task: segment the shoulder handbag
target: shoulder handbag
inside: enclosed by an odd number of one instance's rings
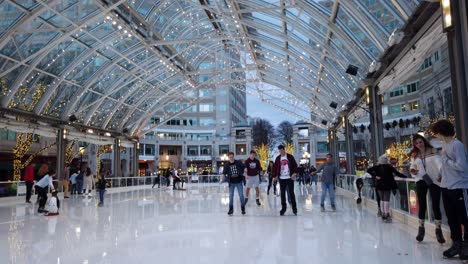
[[[425,173],[422,177],[422,178],[428,186],[429,186],[434,183],[433,182],[432,178],[427,174],[426,167],[425,154],[424,157],[420,160],[422,161]]]

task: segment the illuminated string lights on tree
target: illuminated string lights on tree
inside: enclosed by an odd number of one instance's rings
[[[268,145],[264,144],[259,145],[261,146],[254,146],[253,148],[256,153],[257,153],[258,157],[259,160],[263,170],[264,170],[267,168],[269,160],[269,149]]]
[[[410,160],[409,159],[408,153],[412,146],[410,142],[409,141],[405,141],[402,143],[395,143],[390,146],[386,151],[387,156],[389,160],[389,161],[394,160],[396,161],[396,165],[400,168],[403,167],[404,163]]]

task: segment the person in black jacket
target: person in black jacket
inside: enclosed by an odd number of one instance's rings
[[[96,185],[99,192],[99,201],[98,206],[103,206],[104,204],[104,195],[106,187],[106,182],[104,174],[100,174]]]
[[[297,172],[298,167],[294,157],[290,154],[286,153],[284,145],[279,145],[278,149],[281,154],[276,157],[273,169],[273,176],[275,180],[279,178],[282,209],[280,211],[280,215],[283,216],[287,208],[286,199],[286,192],[289,192],[289,197],[291,201],[292,208],[294,215],[297,215],[297,209],[295,196],[294,189],[294,182],[296,178]]]
[[[234,153],[229,151],[228,155],[229,161],[224,166],[222,177],[220,181],[221,185],[225,176],[229,184],[229,196],[230,194],[229,203],[229,208],[228,215],[233,215],[233,206],[234,190],[237,188],[240,200],[242,213],[244,216],[245,212],[245,201],[243,191],[243,185],[245,181],[244,172],[244,166],[242,162],[234,159]]]
[[[388,159],[386,155],[382,155],[378,161],[378,165],[371,167],[366,171],[374,177],[375,177],[375,181],[376,189],[379,194],[381,200],[382,218],[384,222],[390,223],[392,220],[390,212],[390,197],[392,190],[398,189],[394,176],[398,176],[402,178],[406,178],[406,176],[396,170],[392,165],[388,164]]]
[[[277,189],[276,191],[277,181],[274,181],[272,170],[273,170],[273,165],[274,165],[273,161],[269,161],[269,164],[267,168],[267,171],[269,179],[267,193],[268,196],[270,191],[270,190],[273,184],[273,189],[274,195],[277,195]]]

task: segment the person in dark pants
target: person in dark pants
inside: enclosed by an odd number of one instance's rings
[[[97,184],[97,189],[99,193],[99,201],[98,206],[104,206],[104,195],[106,187],[106,181],[104,175],[105,174],[100,174],[96,186]]]
[[[30,199],[31,197],[32,192],[32,188],[34,184],[34,171],[35,165],[36,164],[32,163],[25,168],[24,179],[24,180],[26,184],[26,203],[31,203]]]
[[[443,252],[444,258],[451,258],[458,255],[461,260],[468,260],[468,239],[467,235],[468,225],[468,217],[467,213],[468,205],[468,155],[465,147],[462,142],[455,138],[455,130],[453,125],[447,120],[440,120],[432,125],[431,130],[434,135],[442,141],[441,162],[442,160],[441,173],[441,177],[442,197],[453,243],[451,247]],[[465,232],[464,243],[462,240],[462,225],[464,228]]]
[[[281,154],[276,157],[273,169],[274,178],[279,178],[280,186],[281,202],[282,208],[279,215],[284,215],[287,208],[286,197],[286,189],[288,190],[289,196],[291,200],[292,210],[295,215],[297,215],[297,209],[295,196],[294,189],[294,182],[296,178],[297,172],[298,167],[294,157],[290,154],[286,153],[284,145],[279,145],[278,149]]]
[[[277,194],[276,185],[277,185],[277,181],[275,180],[274,179],[272,172],[274,164],[274,162],[272,161],[270,161],[268,167],[267,166],[267,171],[269,178],[267,193],[267,195],[269,195],[270,189],[273,185],[273,191],[275,196]]]
[[[76,178],[76,182],[78,194],[81,195],[83,190],[84,175],[84,171],[82,170],[80,170],[78,176]]]
[[[35,188],[38,195],[39,202],[38,213],[48,213],[45,209],[45,205],[47,201],[47,197],[48,187],[50,187],[52,191],[56,191],[55,190],[53,183],[53,178],[56,176],[55,172],[56,171],[50,170],[48,174],[45,175],[42,179],[37,182]]]
[[[415,134],[413,137],[413,150],[410,152],[411,160],[410,174],[416,179],[416,192],[419,206],[418,209],[419,225],[416,240],[420,242],[423,241],[425,234],[425,222],[427,207],[427,193],[430,193],[433,215],[434,215],[436,228],[435,231],[436,237],[439,243],[445,243],[441,227],[442,221],[442,216],[440,206],[441,195],[440,180],[441,157],[438,155],[437,150],[432,146],[428,140],[419,134]]]
[[[305,178],[304,180],[305,174],[305,169],[304,165],[300,164],[302,165],[299,165],[298,170],[298,179],[299,185],[304,184],[305,184]]]
[[[244,166],[242,162],[234,159],[234,153],[229,151],[228,155],[229,161],[225,164],[220,182],[221,185],[225,176],[227,177],[229,185],[229,208],[228,215],[231,216],[234,211],[234,192],[236,188],[240,199],[242,215],[245,215],[245,201],[243,189],[243,184],[245,184],[244,170]]]

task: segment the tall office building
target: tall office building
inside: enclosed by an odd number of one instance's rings
[[[245,69],[240,61],[241,56],[234,51],[226,49],[214,53],[214,57],[203,61],[199,64],[195,75],[190,77],[198,81],[188,95],[193,101],[192,105],[173,103],[154,115],[147,127],[153,129],[140,139],[140,171],[153,171],[156,169],[175,168],[191,172],[206,170],[214,170],[227,152],[235,150],[235,139],[230,135],[237,135],[232,133],[233,127],[246,122],[246,116]],[[164,119],[163,115],[176,116],[171,118]]]

